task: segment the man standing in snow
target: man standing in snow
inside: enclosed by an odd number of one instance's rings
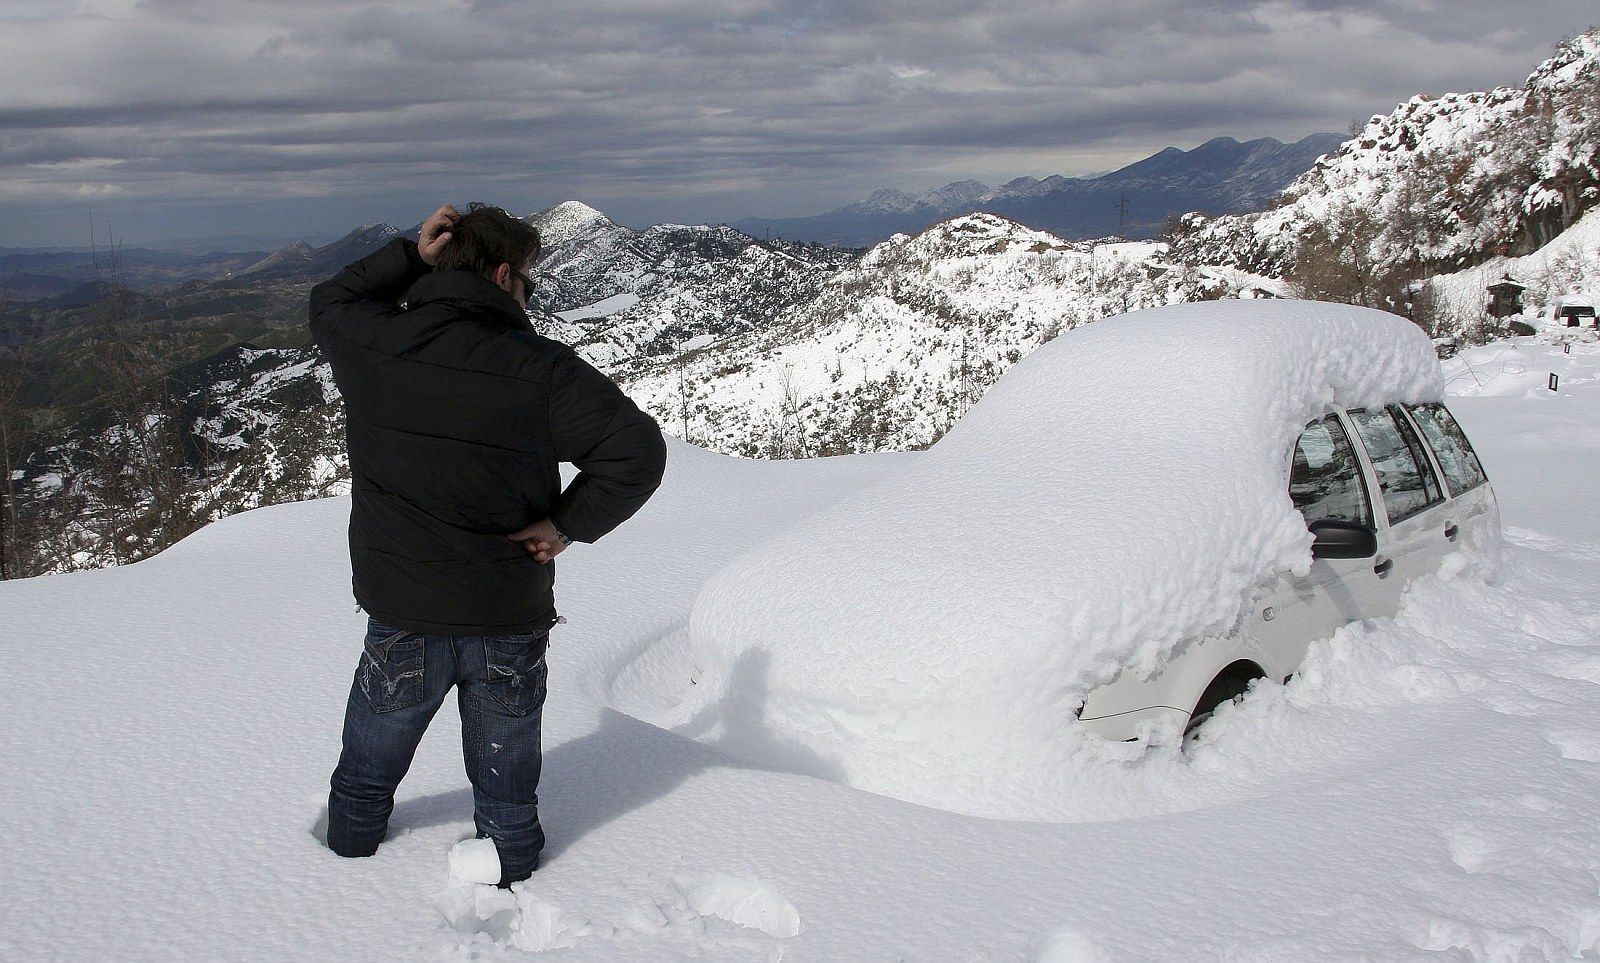
[[[502,887],[532,874],[544,841],[536,807],[549,630],[559,621],[553,600],[554,560],[572,541],[593,542],[633,515],[657,488],[665,467],[665,445],[656,422],[569,347],[535,334],[524,309],[532,293],[529,272],[541,249],[537,230],[498,209],[474,203],[464,215],[445,205],[425,221],[417,244],[401,237],[311,290],[310,326],[344,399],[352,489],[349,541],[355,598],[370,620],[346,711],[341,758],[330,782],[327,845],[342,857],[371,856],[385,836],[395,793],[429,722],[452,687],[457,689],[466,772],[473,787],[477,836],[492,841]],[[558,465],[572,462],[580,471],[563,490]]]

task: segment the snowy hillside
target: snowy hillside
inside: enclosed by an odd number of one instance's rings
[[[667,485],[634,523],[561,559],[562,625],[551,649],[541,809],[551,841],[544,867],[511,895],[448,881],[444,853],[473,830],[453,702],[444,708],[401,790],[389,840],[373,860],[340,861],[315,839],[364,620],[350,605],[343,497],[263,509],[215,523],[156,558],[119,569],[0,583],[0,632],[9,668],[0,710],[0,815],[8,843],[0,887],[0,957],[8,960],[529,959],[620,961],[721,960],[1557,960],[1600,954],[1593,801],[1600,792],[1600,604],[1586,587],[1600,579],[1600,523],[1577,482],[1600,474],[1600,348],[1577,345],[1569,356],[1529,339],[1468,351],[1445,366],[1451,399],[1498,491],[1508,539],[1503,581],[1490,585],[1458,563],[1412,588],[1399,618],[1354,626],[1314,646],[1301,673],[1219,713],[1191,751],[1123,743],[1084,750],[1053,819],[1017,823],[921,807],[795,772],[804,760],[778,736],[751,762],[616,710],[619,673],[643,650],[684,623],[706,577],[769,536],[929,456],[915,453],[779,462],[739,461],[673,443]],[[742,684],[759,712],[763,673],[754,665]],[[1561,392],[1543,388],[1548,372],[1563,373]]]
[[[1526,288],[1522,296],[1524,320],[1537,326],[1547,319],[1551,308],[1562,295],[1600,294],[1600,209],[1592,210],[1571,227],[1533,253],[1518,257],[1496,256],[1474,267],[1434,277],[1428,282],[1431,292],[1445,311],[1462,316],[1481,314],[1485,303],[1487,286],[1509,276]]]
[[[546,334],[574,345],[587,359],[615,377],[642,366],[697,349],[725,337],[768,328],[815,298],[826,279],[857,259],[855,253],[775,243],[751,243],[733,255],[673,264],[641,276],[629,290],[559,315],[559,322],[543,329]]]
[[[716,451],[768,457],[923,448],[940,435],[1010,366],[1061,331],[1128,309],[1181,301],[1287,292],[1283,285],[1229,268],[1189,268],[1169,262],[1161,243],[1071,243],[993,215],[968,215],[945,222],[915,237],[898,236],[862,254],[812,245],[757,241],[724,227],[665,225],[635,232],[574,201],[533,216],[551,241],[536,278],[559,313],[534,315],[539,331],[566,342],[615,379],[671,432]],[[182,370],[173,379],[191,448],[206,467],[188,497],[197,515],[213,519],[242,509],[338,492],[346,479],[342,413],[328,373],[308,347],[263,349],[241,344]],[[93,567],[117,558],[92,531],[102,478],[95,465],[109,426],[88,420],[23,462],[16,477],[50,534],[53,568]]]
[[[541,231],[544,250],[534,276],[537,304],[562,320],[546,332],[564,341],[580,342],[591,327],[582,322],[634,303],[623,296],[671,298],[679,288],[706,284],[704,272],[711,266],[738,259],[753,247],[781,254],[800,274],[815,266],[835,266],[851,256],[811,246],[763,243],[728,226],[661,224],[638,230],[615,224],[602,213],[574,200],[533,214],[526,220]],[[736,300],[748,286],[758,285],[757,298],[763,293],[756,278],[724,277],[727,287],[717,293]],[[590,306],[612,300],[609,311],[586,310]]]
[[[1600,201],[1600,31],[1590,31],[1559,45],[1554,56],[1534,70],[1523,87],[1413,98],[1386,115],[1373,116],[1352,138],[1292,183],[1268,212],[1211,219],[1187,217],[1179,245],[1182,256],[1200,263],[1230,264],[1281,277],[1342,248],[1345,270],[1379,276],[1398,273],[1412,277],[1471,264],[1498,253],[1526,253],[1545,243]]]
[[[811,299],[749,332],[706,343],[677,357],[636,361],[613,371],[632,396],[655,414],[669,431],[713,450],[756,456],[787,457],[923,447],[939,437],[1014,363],[1061,332],[1115,313],[1148,306],[1250,293],[1254,280],[1238,273],[1182,269],[1164,260],[1161,245],[1072,243],[994,215],[972,213],[943,222],[914,237],[898,235],[866,252],[858,263],[826,279]]]

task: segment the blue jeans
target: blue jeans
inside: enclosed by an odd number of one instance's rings
[[[363,652],[347,702],[341,757],[331,779],[327,837],[329,848],[343,857],[371,856],[385,837],[397,787],[409,768],[423,734],[451,688],[457,687],[465,768],[474,792],[474,815],[478,838],[493,838],[502,866],[502,886],[528,877],[536,869],[545,838],[537,814],[537,790],[541,764],[541,717],[546,695],[548,633],[497,636],[459,636],[422,634],[369,621]]]

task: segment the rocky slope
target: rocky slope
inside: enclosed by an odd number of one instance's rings
[[[1592,30],[1559,45],[1553,57],[1535,69],[1522,87],[1411,99],[1388,114],[1375,116],[1352,138],[1294,181],[1267,212],[1225,217],[1188,216],[1176,240],[1179,255],[1199,263],[1229,264],[1265,274],[1317,276],[1320,261],[1336,261],[1343,272],[1404,281],[1473,264],[1495,255],[1527,253],[1547,242],[1600,202],[1600,30]]]

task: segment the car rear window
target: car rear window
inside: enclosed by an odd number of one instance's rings
[[[1387,517],[1391,524],[1402,521],[1443,500],[1442,490],[1425,455],[1418,437],[1398,411],[1387,408],[1351,411],[1351,419],[1377,474]]]
[[[1458,495],[1487,481],[1486,473],[1465,434],[1451,413],[1441,402],[1409,406],[1409,411],[1436,456],[1452,495]]]
[[[1336,416],[1331,415],[1308,426],[1297,441],[1290,476],[1290,494],[1295,506],[1309,523],[1329,519],[1342,520],[1370,526],[1372,522],[1370,504],[1358,462],[1346,433]]]

